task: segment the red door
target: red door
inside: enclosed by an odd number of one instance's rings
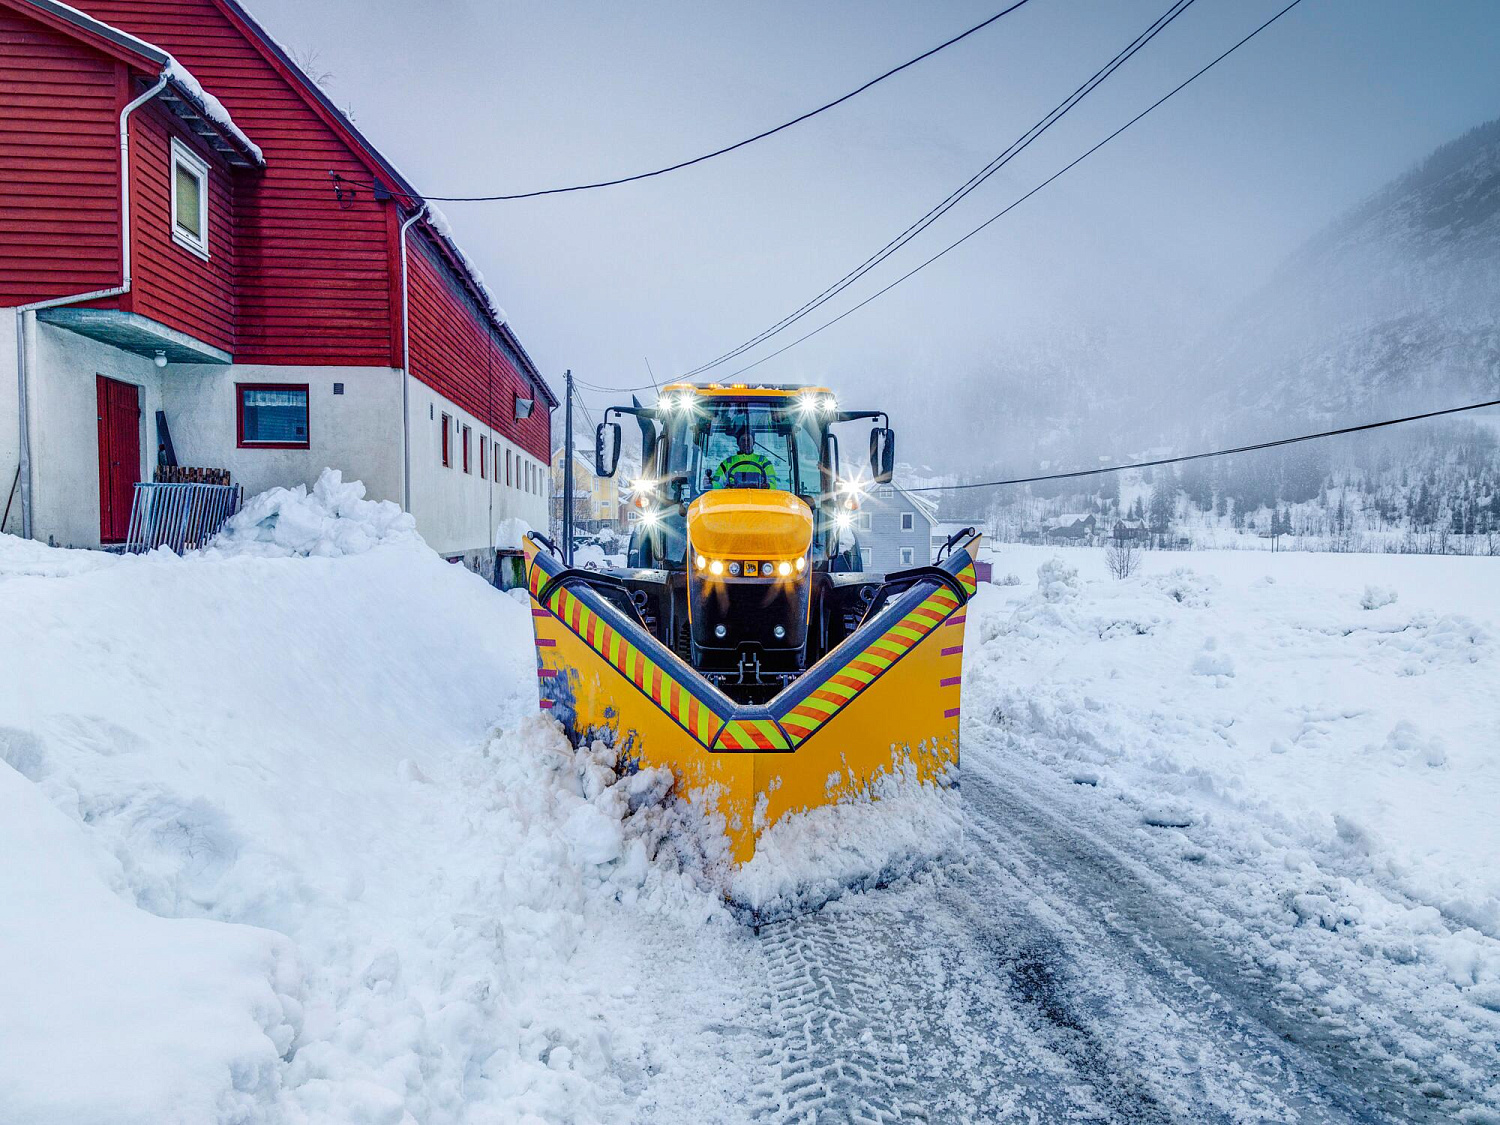
[[[100,537],[102,543],[120,543],[127,538],[133,497],[133,487],[139,478],[140,454],[139,420],[140,416],[138,387],[99,375],[97,379],[98,413],[98,446],[100,513]]]

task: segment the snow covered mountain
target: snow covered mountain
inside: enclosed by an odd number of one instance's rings
[[[1264,288],[1190,352],[1175,390],[1181,401],[1201,403],[1203,432],[1250,436],[1285,430],[1288,423],[1374,419],[1407,408],[1432,409],[1500,395],[1500,119],[1477,127],[1436,149],[1420,164],[1335,221],[1290,258]]]

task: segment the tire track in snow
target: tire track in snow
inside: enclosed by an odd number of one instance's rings
[[[1109,838],[1111,825],[1083,817],[1019,770],[1005,768],[999,755],[987,757],[984,769],[965,772],[965,795],[969,823],[984,843],[983,852],[1037,886],[1039,900],[1086,905],[1100,919],[1102,938],[1132,957],[1139,969],[1161,979],[1172,977],[1184,987],[1179,995],[1206,1010],[1217,1005],[1280,1041],[1288,1075],[1325,1111],[1343,1115],[1348,1120],[1378,1122],[1450,1122],[1459,1108],[1423,1077],[1419,1066],[1401,1053],[1401,1011],[1371,1012],[1387,1027],[1377,1036],[1358,1013],[1350,1018],[1310,1006],[1300,987],[1279,977],[1276,965],[1257,964],[1248,946],[1251,934],[1201,887],[1186,886],[1149,868],[1140,854]],[[1224,935],[1237,935],[1243,944],[1230,949]]]
[[[1351,1035],[1310,1015],[1300,1024],[1275,1009],[1276,980],[1246,976],[1241,965],[1207,943],[1188,942],[1182,903],[1134,877],[1131,866],[1038,794],[1021,794],[998,774],[965,775],[971,855],[963,866],[829,904],[817,913],[762,927],[759,938],[771,999],[772,1037],[762,1059],[768,1075],[752,1088],[753,1119],[774,1123],[1026,1120],[1083,1120],[1152,1125],[1159,1122],[1302,1122],[1338,1125],[1451,1120],[1452,1103],[1433,1102],[1395,1066],[1382,1065]]]

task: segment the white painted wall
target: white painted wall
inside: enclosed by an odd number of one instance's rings
[[[164,370],[163,398],[179,464],[227,468],[249,496],[275,486],[312,485],[326,466],[341,470],[346,480],[363,480],[369,499],[401,501],[400,370],[374,367],[173,364]],[[238,448],[236,387],[238,383],[307,384],[309,395],[309,449]],[[343,384],[343,394],[334,394],[334,383]]]
[[[165,410],[180,464],[227,468],[250,495],[274,486],[312,485],[325,466],[341,469],[346,480],[362,479],[371,499],[401,500],[401,371],[390,368],[172,364],[160,370],[148,359],[50,325],[38,324],[31,383],[34,532],[38,538],[69,546],[99,546],[96,373],[142,387],[140,479],[149,479],[156,457],[155,411]],[[439,553],[485,555],[493,543],[495,528],[504,520],[516,515],[535,528],[546,528],[550,482],[547,467],[425,385],[411,381],[412,506],[420,532]],[[236,383],[308,384],[310,447],[304,451],[237,447]],[[19,427],[13,311],[0,312],[0,509],[17,464]],[[441,465],[440,419],[445,412],[453,421],[453,466]],[[495,449],[481,476],[478,463],[481,434],[498,444],[499,480],[494,479]],[[471,426],[471,472],[464,474],[461,462],[461,426]],[[6,529],[19,533],[19,496]],[[524,487],[526,464],[532,467],[532,492]],[[512,463],[512,484],[505,484],[506,454]],[[344,394],[333,394],[334,383],[343,383]]]
[[[411,384],[412,505],[421,533],[435,550],[450,555],[492,546],[495,528],[506,518],[519,517],[537,530],[546,530],[549,486],[547,465],[491,429],[430,388],[414,380]],[[499,481],[494,475],[495,451],[491,449],[489,465],[481,478],[478,462],[481,434],[499,445]],[[450,415],[452,464],[446,468],[441,461],[442,414]],[[465,475],[462,464],[462,426],[471,426],[471,471]],[[506,454],[512,461],[511,485],[505,483]],[[526,465],[531,466],[532,492],[525,489]]]
[[[12,308],[2,308],[0,312],[0,516],[3,516],[7,498],[11,497],[19,461],[19,432],[16,333],[16,315]],[[0,528],[0,532],[20,533],[21,522],[19,489],[17,488],[11,505],[9,517]]]
[[[65,546],[99,547],[98,374],[141,387],[139,430],[140,454],[139,479],[145,479],[155,457],[154,413],[161,408],[161,372],[150,360],[43,323],[36,324],[29,391],[34,538]],[[12,387],[5,425],[14,432],[10,442],[10,471],[13,475],[20,423],[15,407],[15,373],[14,312],[4,311],[0,317],[11,322],[8,379]],[[8,526],[19,534],[19,495]]]

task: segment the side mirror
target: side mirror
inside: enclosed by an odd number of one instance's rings
[[[600,478],[609,478],[615,474],[620,454],[622,437],[620,424],[616,422],[605,422],[598,425],[596,431],[595,458],[595,471]]]
[[[871,430],[869,447],[871,475],[875,483],[886,484],[892,481],[894,466],[894,431],[888,427],[877,427]]]
[[[822,437],[821,460],[821,491],[826,496],[832,495],[838,479],[839,459],[839,448],[837,436],[830,430],[825,430]]]

